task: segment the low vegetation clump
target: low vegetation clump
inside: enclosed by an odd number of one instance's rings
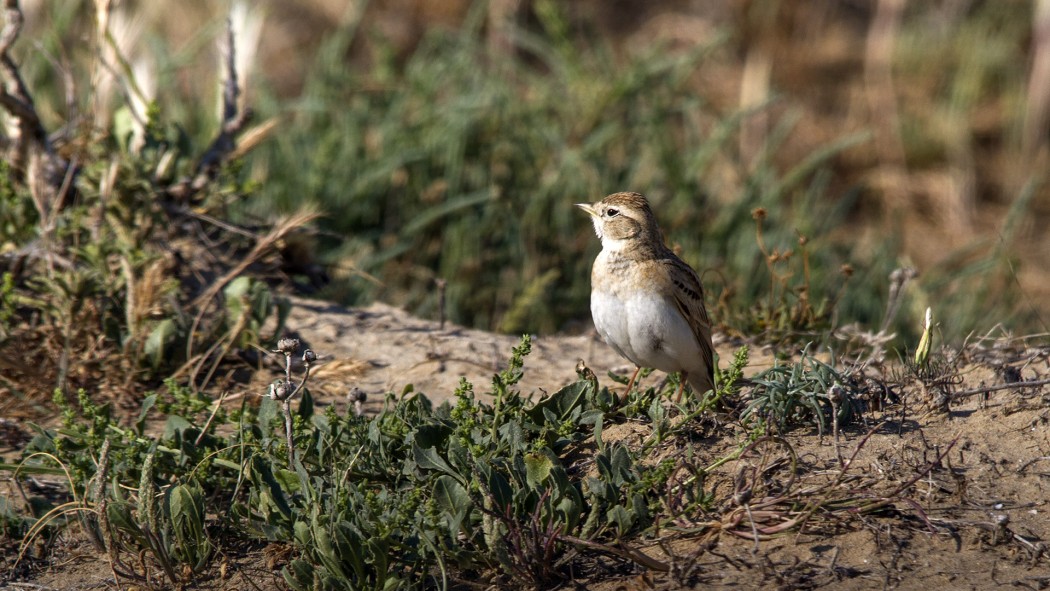
[[[118,578],[154,586],[181,586],[215,565],[216,557],[243,540],[287,544],[293,555],[281,574],[294,589],[339,589],[448,588],[461,579],[500,585],[548,587],[592,566],[587,557],[613,558],[613,574],[633,564],[665,573],[670,567],[666,553],[657,559],[638,545],[720,535],[759,539],[854,511],[860,514],[893,504],[907,487],[890,496],[839,492],[833,482],[803,490],[781,476],[799,473],[791,445],[750,420],[738,447],[722,458],[712,457],[694,442],[714,425],[714,415],[737,404],[740,392],[734,383],[749,359],[742,348],[714,392],[668,405],[675,384],[633,391],[623,405],[584,366],[579,380],[536,402],[517,390],[531,339],[525,337],[483,395],[464,379],[452,400],[434,407],[425,395],[409,390],[387,399],[383,412],[368,418],[329,405],[319,412],[306,388],[291,420],[291,456],[278,401],[244,398],[233,411],[175,384],[145,398],[137,420],[124,427],[113,418],[111,405],[98,405],[82,390],[75,402],[55,394],[64,419],[57,429],[39,429],[16,473],[59,473],[67,479],[70,497],[61,504],[30,494],[39,521],[8,522],[24,533],[23,555],[36,537],[52,535],[57,526],[79,524]],[[732,489],[724,487],[726,467],[738,470]],[[629,445],[622,433],[626,427],[639,437]]]
[[[274,288],[282,282],[283,248],[317,216],[306,210],[253,226],[230,222],[225,212],[237,201],[251,196],[254,190],[239,172],[240,158],[268,133],[269,126],[250,127],[251,111],[243,103],[232,61],[227,62],[223,80],[222,117],[215,136],[205,140],[192,139],[178,123],[168,120],[159,103],[142,94],[129,72],[117,71],[130,96],[106,118],[65,127],[61,133],[49,134],[11,55],[12,44],[3,46],[4,77],[24,108],[4,102],[10,127],[33,131],[2,138],[5,157],[0,169],[0,356],[11,360],[0,376],[0,410],[30,416],[48,413],[51,391],[74,392],[83,387],[137,407],[145,390],[171,378],[196,390],[210,388],[219,376],[228,385],[254,370],[261,359],[252,349],[280,334],[288,304]],[[17,41],[22,18],[16,4],[6,14],[5,40]],[[108,31],[100,31],[102,46],[96,48],[94,69],[113,65],[104,57],[115,43]],[[74,77],[69,84],[89,84]]]

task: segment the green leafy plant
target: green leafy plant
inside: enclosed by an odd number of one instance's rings
[[[232,354],[268,344],[281,332],[287,306],[257,275],[284,237],[314,218],[312,213],[290,216],[262,234],[221,219],[230,202],[251,195],[251,184],[240,178],[235,148],[242,154],[253,144],[234,142],[249,120],[238,102],[237,74],[232,61],[226,63],[223,118],[216,138],[194,142],[160,105],[143,96],[130,67],[113,68],[111,58],[126,66],[110,30],[102,30],[98,38],[105,47],[81,47],[70,59],[92,61],[89,66],[71,69],[70,90],[96,87],[95,81],[78,84],[73,80],[83,72],[110,71],[127,91],[121,104],[111,106],[100,96],[91,96],[99,125],[70,125],[63,131],[65,150],[53,149],[30,92],[33,85],[18,83],[22,109],[4,108],[14,125],[39,131],[2,141],[6,158],[0,170],[0,262],[5,276],[0,299],[0,353],[25,355],[35,359],[32,368],[16,366],[8,377],[27,398],[45,399],[55,386],[67,392],[89,387],[115,398],[136,398],[168,376],[189,374],[195,386],[204,387]],[[7,76],[19,77],[19,68],[7,53],[19,36],[23,20],[17,2],[6,13],[9,37],[3,48]],[[59,26],[73,26],[78,8],[52,7]],[[112,117],[104,117],[98,108],[113,108]],[[110,21],[102,16],[91,20],[102,26]],[[41,158],[39,167],[25,164]],[[251,142],[266,136],[265,128]]]
[[[453,571],[476,570],[506,584],[549,585],[564,578],[572,546],[606,550],[608,542],[635,536],[649,528],[664,509],[663,490],[676,465],[671,459],[650,464],[644,457],[662,443],[656,437],[640,450],[602,439],[604,424],[625,418],[614,406],[614,397],[590,375],[534,402],[517,390],[531,342],[524,336],[505,369],[494,376],[485,403],[474,394],[474,386],[463,381],[453,401],[434,409],[423,395],[411,392],[389,400],[386,410],[371,418],[338,414],[330,407],[317,416],[306,388],[290,423],[282,414],[279,400],[262,397],[258,408],[244,403],[236,412],[227,412],[194,390],[169,382],[166,392],[145,397],[138,419],[128,427],[117,423],[108,404],[98,404],[83,390],[73,403],[57,392],[55,402],[62,411],[62,425],[55,431],[40,429],[18,470],[28,472],[54,469],[68,475],[72,502],[51,509],[33,528],[34,537],[63,522],[62,515],[74,514],[120,577],[154,583],[158,572],[173,586],[206,569],[231,535],[291,543],[298,553],[283,572],[287,583],[297,589],[445,587]],[[148,416],[162,416],[165,427],[154,436],[147,431]],[[575,465],[591,457],[596,470],[584,474]],[[146,556],[152,569],[136,568]],[[289,434],[296,453],[287,455]],[[667,432],[689,428],[667,424]]]
[[[713,541],[720,534],[761,541],[830,517],[841,528],[845,516],[874,514],[898,503],[917,506],[906,497],[913,483],[936,468],[943,455],[916,470],[905,484],[874,482],[861,493],[845,473],[854,463],[839,456],[837,468],[808,471],[785,439],[769,433],[799,426],[839,427],[858,416],[860,391],[848,375],[804,352],[798,363],[780,365],[743,381],[749,348],[741,347],[718,376],[715,393],[673,404],[666,398],[676,384],[634,392],[624,406],[584,367],[580,379],[537,401],[518,390],[531,341],[525,336],[483,393],[464,380],[451,400],[436,407],[411,388],[389,395],[382,411],[370,417],[328,407],[318,415],[308,388],[298,388],[291,416],[284,413],[284,401],[263,395],[230,411],[191,389],[169,382],[166,391],[148,396],[131,425],[118,424],[108,404],[97,404],[83,391],[74,402],[56,394],[63,421],[56,430],[41,429],[15,473],[60,473],[69,480],[70,501],[35,507],[36,522],[5,520],[29,540],[76,522],[109,562],[117,579],[176,587],[207,573],[232,544],[261,539],[285,544],[293,550],[281,573],[291,589],[357,589],[448,588],[464,577],[504,588],[550,587],[565,582],[578,562],[595,553],[688,579],[684,570],[642,551],[643,541],[681,535]],[[715,458],[697,440],[713,412],[737,416],[747,429],[737,446]],[[640,439],[609,436],[614,426],[629,422]],[[859,439],[854,455],[876,430]],[[164,428],[146,428],[160,418]]]

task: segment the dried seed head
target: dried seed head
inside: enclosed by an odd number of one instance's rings
[[[800,234],[798,240],[798,242],[799,246],[803,247],[807,245],[808,241],[808,237],[804,235]]]
[[[286,355],[294,354],[298,348],[300,343],[298,339],[290,338],[283,338],[278,341],[276,352],[282,353]]]
[[[306,349],[303,354],[303,358],[304,363],[308,364],[312,364],[317,360],[317,356],[312,349]]]
[[[347,397],[348,401],[352,403],[355,416],[360,417],[364,414],[363,404],[367,398],[365,393],[358,387],[352,388]]]
[[[852,276],[854,272],[854,268],[848,264],[843,264],[840,268],[840,272],[847,278]]]
[[[764,219],[767,215],[767,211],[764,207],[759,207],[752,210],[752,218],[759,221]]]
[[[581,379],[592,380],[596,380],[596,377],[593,371],[588,367],[583,359],[578,359],[575,369],[576,372]]]
[[[278,379],[270,384],[269,397],[274,400],[283,401],[288,397],[289,393],[288,386],[284,380]]]
[[[827,394],[827,398],[835,404],[842,402],[845,398],[845,394],[844,390],[841,385],[836,383],[829,389]]]

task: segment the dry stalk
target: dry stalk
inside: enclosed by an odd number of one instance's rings
[[[907,283],[918,276],[918,272],[914,269],[909,267],[902,267],[894,270],[890,275],[889,295],[887,301],[887,306],[882,325],[879,331],[880,335],[885,333],[895,318],[903,301],[904,288]]]
[[[232,19],[227,18],[226,34],[221,47],[225,58],[225,79],[223,85],[222,119],[218,133],[200,159],[192,177],[184,178],[168,188],[167,193],[186,204],[215,177],[223,163],[227,161],[237,149],[236,138],[253,117],[253,111],[249,108],[239,109],[238,100],[241,91],[239,87],[233,26]]]
[[[286,440],[288,455],[289,469],[294,470],[294,444],[291,408],[291,401],[302,389],[309,379],[311,368],[318,356],[310,349],[305,350],[302,357],[305,368],[303,379],[298,385],[294,384],[291,377],[291,357],[298,349],[300,343],[298,339],[285,338],[278,341],[278,347],[274,352],[283,354],[285,358],[285,370],[286,380],[278,380],[271,384],[269,394],[270,398],[281,403],[282,412],[284,417]]]
[[[447,280],[443,278],[435,278],[435,284],[438,291],[439,328],[439,330],[443,331],[445,327],[446,315],[446,298]]]
[[[824,505],[830,497],[831,493],[844,479],[849,468],[852,467],[857,456],[868,440],[887,423],[881,422],[868,431],[860,440],[855,447],[848,461],[844,462],[839,462],[840,469],[832,483],[825,487],[827,492],[823,495],[815,502],[809,503],[802,512],[801,518],[798,523],[800,535],[805,524],[818,508]]]
[[[75,169],[68,161],[56,154],[36,108],[31,94],[20,74],[20,70],[10,55],[9,50],[17,40],[24,23],[24,17],[17,0],[4,0],[5,23],[0,36],[0,104],[12,119],[6,135],[0,134],[0,145],[6,152],[5,157],[16,173],[26,181],[39,215],[44,236],[48,236],[53,229],[57,213],[63,208],[68,196]]]
[[[695,523],[699,528],[692,535],[716,536],[723,533],[756,542],[770,539],[795,529],[800,535],[817,510],[827,515],[861,515],[876,511],[895,502],[902,502],[908,505],[929,528],[934,527],[920,505],[912,499],[903,496],[904,492],[943,462],[957,440],[953,441],[918,469],[917,473],[887,494],[870,497],[856,495],[853,491],[870,488],[870,484],[850,484],[846,496],[842,496],[842,485],[860,477],[847,474],[855,464],[858,454],[868,441],[885,423],[881,423],[870,430],[860,440],[847,461],[839,461],[839,467],[831,481],[815,488],[792,489],[793,478],[780,490],[763,495],[761,479],[777,465],[771,462],[768,468],[742,468],[737,475],[731,510],[718,520]],[[746,457],[746,453],[742,452],[738,459]]]
[[[199,356],[199,361],[193,368],[189,377],[190,384],[197,384],[197,376],[209,358],[214,358],[213,363],[198,387],[201,390],[205,389],[219,367],[222,361],[232,348],[241,332],[247,326],[250,313],[249,306],[243,306],[241,312],[225,335],[219,339],[206,351]],[[218,355],[213,354],[219,349]]]
[[[666,572],[670,570],[670,565],[660,561],[636,549],[629,547],[621,542],[616,545],[609,545],[587,540],[564,534],[560,534],[556,537],[561,541],[580,547],[625,559],[651,570],[659,572]]]
[[[259,238],[250,252],[241,259],[239,263],[212,284],[209,288],[190,303],[189,308],[197,308],[198,312],[194,319],[189,332],[190,335],[196,334],[210,301],[221,292],[229,282],[241,275],[248,267],[257,262],[270,252],[292,231],[309,223],[318,217],[318,213],[308,210],[304,210],[293,214],[280,222],[267,234]],[[187,354],[188,364],[193,362],[193,341],[191,337],[187,345]]]
[[[200,445],[205,435],[208,431],[218,411],[229,394],[229,390],[224,390],[217,401],[213,405],[212,410],[205,424],[198,435],[195,441],[195,445]]]

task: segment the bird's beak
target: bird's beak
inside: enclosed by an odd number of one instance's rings
[[[585,203],[577,203],[575,205],[593,217],[598,217],[598,214],[596,210],[591,204]]]

